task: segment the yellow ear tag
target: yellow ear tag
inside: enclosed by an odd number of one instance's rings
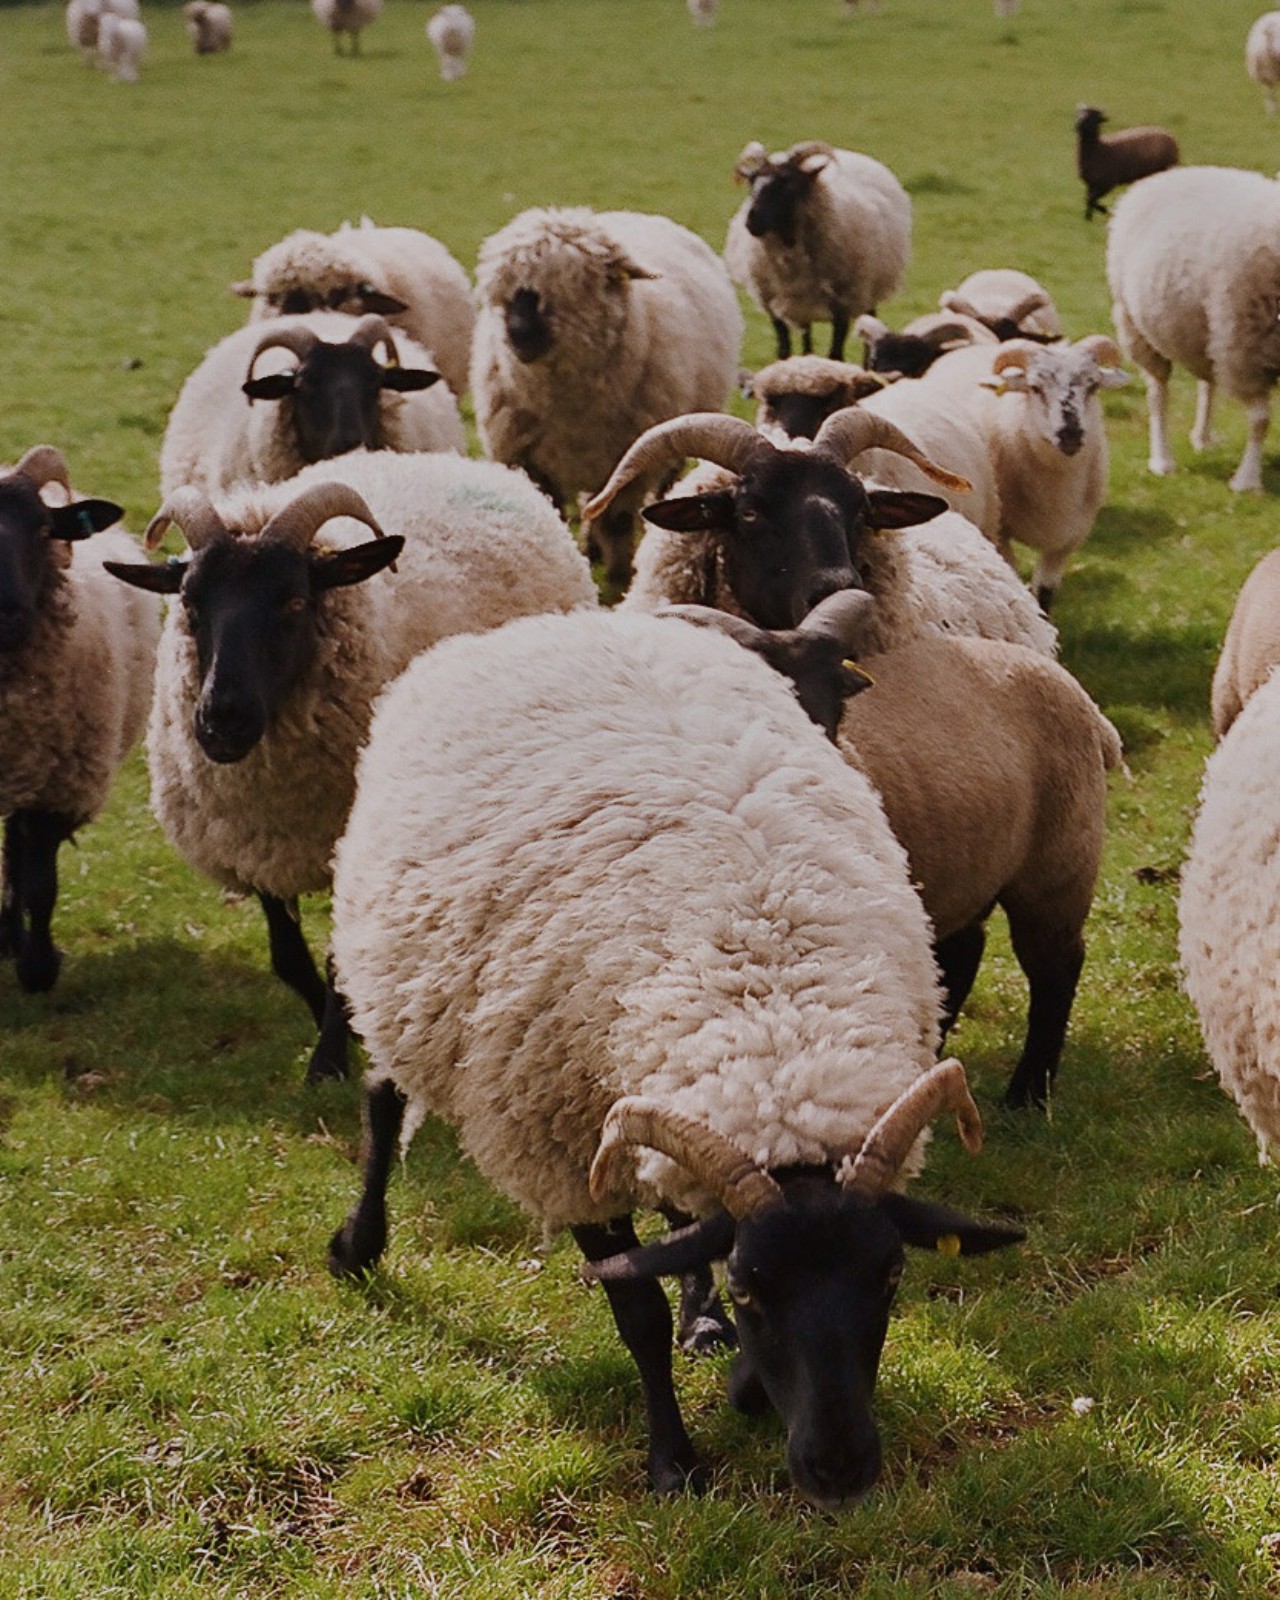
[[[945,1234],[938,1237],[936,1245],[936,1249],[939,1254],[952,1257],[957,1256],[961,1253],[961,1241],[958,1235],[952,1234]]]
[[[862,678],[866,679],[868,684],[874,686],[875,682],[874,677],[863,668],[855,661],[849,658],[844,658],[841,664],[843,668],[858,673]]]

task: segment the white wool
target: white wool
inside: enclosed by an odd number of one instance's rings
[[[464,5],[449,4],[439,7],[429,18],[425,26],[426,35],[438,58],[442,78],[446,81],[455,81],[465,74],[468,56],[473,45],[476,28],[474,19]]]
[[[1265,106],[1269,114],[1275,114],[1275,87],[1280,81],[1280,11],[1270,11],[1259,16],[1251,26],[1246,41],[1246,70],[1249,77],[1263,89]]]
[[[148,38],[146,27],[139,19],[104,10],[98,25],[97,49],[99,62],[119,82],[134,82],[138,80],[140,66],[147,50]]]
[[[1263,557],[1251,571],[1239,592],[1213,678],[1211,694],[1211,717],[1215,737],[1221,739],[1252,694],[1267,680],[1273,667],[1280,662],[1280,550],[1273,550]]]
[[[335,51],[343,32],[351,36],[353,52],[358,50],[359,33],[378,18],[382,10],[383,0],[310,0],[311,9],[317,20],[334,34]]]
[[[1017,320],[1019,332],[1051,339],[1061,337],[1063,332],[1060,316],[1049,294],[1033,276],[1015,268],[984,268],[969,274],[955,289],[943,292],[938,299],[941,310],[974,317],[986,327],[1003,321],[1018,311]],[[1029,309],[1023,310],[1032,300],[1037,302]]]

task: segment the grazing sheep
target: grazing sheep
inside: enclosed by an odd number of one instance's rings
[[[196,55],[203,55],[230,51],[233,31],[233,15],[230,7],[219,0],[190,0],[183,8],[186,30]]]
[[[722,262],[699,237],[663,216],[569,208],[527,210],[482,244],[476,278],[480,309],[475,331],[472,380],[478,430],[489,457],[526,470],[562,508],[579,492],[599,489],[622,452],[649,426],[687,411],[722,407],[736,377],[743,325],[739,304]],[[611,582],[622,583],[629,574],[636,511],[662,479],[643,477],[594,525],[582,524],[589,550],[599,551]]]
[[[308,1079],[345,1073],[347,1028],[340,1001],[316,972],[298,924],[297,898],[328,887],[332,851],[352,800],[356,759],[377,693],[417,653],[451,632],[491,628],[516,615],[595,604],[589,572],[566,527],[527,479],[502,467],[451,456],[358,453],[316,464],[285,484],[246,487],[212,505],[199,488],[181,488],[167,498],[147,532],[153,544],[172,521],[182,528],[192,553],[188,562],[109,568],[126,582],[183,598],[167,613],[148,739],[153,807],[171,843],[191,865],[227,888],[257,894],[267,918],[274,971],[306,1001],[321,1028]],[[357,544],[361,525],[395,536]],[[372,580],[399,554],[398,572]]]
[[[474,42],[476,27],[474,19],[462,4],[447,4],[438,8],[427,20],[425,31],[439,62],[441,77],[447,82],[455,81],[465,75],[468,57]]]
[[[1179,895],[1179,952],[1186,990],[1197,1010],[1207,1052],[1227,1092],[1235,1099],[1258,1142],[1259,1159],[1265,1162],[1280,1139],[1280,1079],[1277,959],[1280,954],[1280,858],[1275,847],[1280,825],[1280,676],[1273,674],[1253,694],[1207,762]]]
[[[1108,209],[1100,203],[1102,198],[1118,186],[1125,185],[1177,165],[1180,156],[1177,142],[1167,130],[1157,127],[1135,127],[1105,136],[1100,134],[1100,126],[1109,118],[1097,107],[1081,106],[1078,110],[1075,125],[1077,136],[1077,172],[1086,189],[1084,219],[1088,221],[1095,212],[1106,215]]]
[[[341,40],[344,34],[350,38],[350,56],[360,55],[359,37],[362,30],[376,21],[381,12],[383,0],[310,0],[311,9],[317,20],[333,34],[335,54],[342,55]]]
[[[1266,554],[1251,571],[1238,595],[1213,678],[1211,696],[1211,715],[1214,737],[1221,741],[1253,693],[1269,678],[1272,668],[1280,662],[1280,549]]]
[[[240,483],[273,483],[290,477],[308,463],[340,455],[359,447],[392,451],[463,451],[466,441],[455,400],[424,352],[402,336],[395,339],[381,317],[370,315],[358,320],[339,313],[316,313],[245,325],[216,344],[187,379],[170,414],[160,453],[161,494],[194,483],[214,495]],[[260,357],[277,352],[268,370],[259,370]],[[413,365],[400,365],[400,348]],[[386,353],[385,365],[374,354],[381,347]]]
[[[334,235],[296,229],[254,259],[252,279],[232,284],[232,292],[254,300],[251,321],[322,310],[342,311],[352,315],[379,314],[426,350],[456,397],[466,391],[474,320],[470,280],[460,264],[440,241],[416,229],[377,226],[366,216],[356,228],[344,222]]]
[[[804,354],[811,351],[811,323],[832,322],[831,358],[842,359],[850,319],[875,308],[898,289],[909,260],[912,222],[911,201],[892,171],[871,157],[814,140],[796,144],[771,156],[754,140],[742,149],[734,176],[750,184],[751,194],[730,221],[724,253],[729,272],[773,323],[780,360],[791,354],[791,325],[800,327]]]
[[[789,438],[812,438],[828,416],[884,388],[884,380],[853,364],[810,355],[779,360],[744,378],[741,388],[744,395],[757,401],[756,427],[764,432]]]
[[[687,9],[696,26],[707,27],[714,25],[719,4],[719,0],[687,0]]]
[[[1252,25],[1247,36],[1245,54],[1247,75],[1262,89],[1267,113],[1274,116],[1276,110],[1275,87],[1280,81],[1280,11],[1270,11],[1259,16]]]
[[[108,12],[133,21],[140,18],[139,0],[68,0],[64,18],[69,41],[73,47],[79,49],[85,61],[92,65],[101,65],[97,52],[100,18]]]
[[[378,1257],[386,1241],[385,1187],[398,1131],[408,1139],[428,1112],[447,1120],[485,1177],[553,1229],[568,1226],[607,1293],[618,1330],[640,1369],[649,1423],[648,1479],[666,1493],[701,1478],[672,1386],[670,1314],[655,1277],[726,1257],[742,1349],[729,1396],[743,1410],[776,1406],[788,1428],[788,1463],[798,1492],[822,1506],[840,1505],[871,1487],[881,1461],[870,1397],[904,1242],[927,1245],[949,1232],[966,1252],[1015,1242],[1013,1229],[978,1227],[895,1191],[926,1121],[948,1103],[973,1135],[980,1129],[958,1062],[935,1068],[938,998],[923,912],[870,785],[816,734],[785,682],[729,640],[674,620],[600,614],[528,619],[480,637],[450,639],[414,663],[381,700],[361,763],[356,804],[335,858],[334,949],[339,975],[373,1064],[366,1081],[365,1192],[330,1246],[333,1269],[357,1273]],[[652,1246],[638,1247],[630,1213],[652,1205],[678,1207],[705,1220]],[[787,1262],[786,1287],[766,1295],[763,1268]]]
[[[983,322],[958,314],[930,313],[912,320],[899,332],[891,331],[883,321],[870,315],[859,316],[854,325],[854,333],[864,341],[867,368],[889,380],[922,376],[940,355],[969,344],[994,342],[997,336]]]
[[[1063,333],[1060,317],[1049,293],[1029,274],[1013,268],[993,268],[976,271],[965,278],[957,288],[944,292],[939,298],[939,309],[973,319],[989,328],[1000,341],[1021,338],[1047,343],[1060,339]]]
[[[144,23],[137,19],[120,16],[110,11],[104,11],[100,16],[98,28],[97,56],[100,63],[117,82],[133,83],[138,81],[140,67],[145,55],[148,43],[148,35]]]
[[[19,985],[28,992],[46,991],[55,983],[62,960],[50,933],[57,892],[57,856],[60,844],[101,811],[119,768],[141,733],[149,702],[159,620],[159,607],[146,596],[126,594],[103,573],[104,561],[138,556],[136,542],[121,529],[103,533],[123,514],[111,501],[74,498],[65,461],[57,449],[46,445],[29,449],[14,468],[0,470],[0,814],[5,818],[0,898],[0,954],[14,959]],[[64,501],[54,506],[45,498],[56,485]]]
[[[939,360],[920,383],[921,390],[931,390],[941,403],[966,409],[987,443],[998,496],[1000,549],[1012,563],[1010,540],[1025,544],[1038,553],[1032,584],[1041,607],[1050,609],[1070,557],[1087,539],[1108,490],[1109,452],[1099,393],[1128,383],[1116,345],[1105,335],[1092,335],[1075,342],[1044,346],[1020,340],[955,352]]]
[[[1187,367],[1199,381],[1192,445],[1199,451],[1211,442],[1210,423],[1215,386],[1244,402],[1249,422],[1248,441],[1229,486],[1236,491],[1262,491],[1262,453],[1270,419],[1270,393],[1280,369],[1280,324],[1277,320],[1277,286],[1280,282],[1280,184],[1256,173],[1229,168],[1188,167],[1157,174],[1129,191],[1118,201],[1108,229],[1107,271],[1119,344],[1144,372],[1148,399],[1150,438],[1149,471],[1163,476],[1176,470],[1167,437],[1166,408],[1168,382],[1174,363]]]

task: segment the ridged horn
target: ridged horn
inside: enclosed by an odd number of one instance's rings
[[[968,343],[973,341],[973,330],[965,324],[960,322],[950,323],[942,322],[920,336],[927,343],[936,347],[949,340],[959,340]]]
[[[295,355],[300,361],[305,359],[320,341],[318,334],[310,328],[297,323],[266,333],[256,346],[249,363],[245,381],[252,379],[257,360],[267,351],[274,348],[283,348]]]
[[[816,155],[822,155],[834,159],[836,151],[829,143],[819,140],[799,141],[791,147],[787,154],[787,161],[795,166]]]
[[[617,495],[636,478],[656,468],[672,465],[690,457],[701,457],[740,476],[751,462],[776,449],[748,423],[725,413],[701,412],[674,418],[650,428],[634,442],[616,466],[607,483],[583,508],[583,519],[593,519],[601,515]]]
[[[735,163],[733,174],[736,181],[749,181],[769,164],[766,148],[761,142],[753,140],[748,142],[740,153]]]
[[[368,313],[361,317],[356,327],[348,337],[347,343],[365,348],[372,354],[380,342],[386,344],[388,356],[385,366],[396,368],[400,366],[399,353],[391,329],[383,317],[376,313]]]
[[[26,451],[13,469],[13,473],[20,473],[31,481],[38,490],[51,482],[64,488],[69,498],[72,492],[67,463],[61,451],[55,446],[43,444],[33,446]]]
[[[754,1215],[782,1201],[779,1185],[732,1141],[718,1132],[651,1099],[634,1096],[618,1099],[607,1114],[588,1180],[592,1198],[601,1199],[610,1186],[614,1159],[630,1146],[645,1146],[671,1158],[714,1194],[736,1221]]]
[[[797,632],[832,639],[851,655],[856,655],[861,648],[867,624],[876,607],[875,598],[865,590],[845,589],[830,595],[816,605],[798,625]]]
[[[944,292],[939,298],[939,306],[941,310],[951,311],[968,317],[987,325],[987,319],[983,317],[974,305],[955,290],[950,290]]]
[[[1096,334],[1083,337],[1077,342],[1074,348],[1084,350],[1091,354],[1100,366],[1121,366],[1123,359],[1121,351],[1108,335]]]
[[[973,487],[969,480],[934,463],[904,432],[888,419],[855,406],[837,411],[823,423],[814,440],[814,450],[824,452],[845,467],[863,451],[873,448],[889,450],[910,460],[938,484],[954,490],[967,491]]]
[[[193,551],[203,548],[220,536],[228,536],[226,525],[203,490],[192,484],[175,490],[166,498],[145,529],[143,537],[144,547],[151,551],[157,548],[169,526],[174,523],[182,530],[188,547]]]
[[[1014,339],[1001,344],[992,362],[991,370],[993,375],[1015,366],[1025,368],[1028,357],[1042,347],[1029,340],[1021,339]]]
[[[945,1110],[954,1111],[961,1140],[971,1155],[981,1151],[983,1134],[981,1118],[969,1090],[963,1066],[957,1059],[947,1059],[926,1072],[883,1113],[868,1134],[842,1186],[848,1191],[872,1199],[890,1189],[915,1141],[926,1126]]]
[[[1038,289],[1028,293],[1005,313],[1006,317],[1016,325],[1020,325],[1022,319],[1033,311],[1044,307],[1050,304],[1049,296],[1044,290]]]
[[[763,639],[767,637],[765,631],[745,619],[710,606],[690,603],[662,605],[653,614],[659,617],[677,617],[699,626],[716,629],[746,648],[758,650]]]
[[[314,485],[302,493],[274,515],[261,531],[261,537],[279,540],[300,551],[306,550],[323,524],[336,516],[349,516],[365,524],[379,539],[386,536],[363,497],[347,484],[328,482]]]

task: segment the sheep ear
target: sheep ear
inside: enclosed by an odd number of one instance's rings
[[[354,585],[367,579],[394,563],[404,547],[405,537],[396,535],[373,540],[360,545],[316,557],[311,564],[310,582],[313,593],[333,588]]]
[[[583,1264],[583,1277],[604,1282],[635,1281],[667,1275],[681,1274],[727,1256],[733,1246],[737,1226],[727,1212],[721,1211],[654,1242],[613,1257]]]
[[[399,314],[409,309],[407,303],[391,295],[384,293],[369,286],[361,286],[356,293],[363,312],[387,316]]]
[[[1024,1231],[1006,1224],[977,1222],[948,1207],[912,1196],[892,1191],[880,1197],[878,1204],[898,1230],[905,1244],[916,1248],[929,1249],[945,1255],[973,1255],[984,1254],[1022,1242],[1026,1236]]]
[[[642,515],[645,520],[665,530],[686,533],[708,531],[727,533],[733,529],[733,496],[729,490],[717,490],[697,495],[675,496],[643,508]]]
[[[978,380],[979,386],[987,388],[998,395],[1008,392],[1025,392],[1030,388],[1025,370],[1012,365],[999,373],[993,373],[982,377]]]
[[[165,595],[179,594],[188,562],[171,558],[163,563],[128,563],[109,560],[102,564],[106,571],[128,585],[148,592]]]
[[[242,391],[251,401],[256,399],[279,400],[291,395],[295,391],[296,381],[296,374],[292,372],[270,374],[247,380],[242,386]]]
[[[1099,369],[1098,388],[1108,390],[1118,388],[1130,383],[1130,375],[1121,368],[1112,366],[1104,366]]]
[[[841,664],[839,681],[842,695],[846,699],[867,689],[874,687],[875,681],[873,677],[851,660],[844,660]]]
[[[618,256],[611,262],[608,271],[609,280],[616,283],[634,281],[655,280],[663,276],[640,266],[626,256]]]
[[[400,392],[422,391],[431,387],[441,380],[441,374],[437,371],[425,369],[408,369],[392,367],[383,370],[380,387]]]
[[[256,298],[257,290],[251,280],[240,280],[229,285],[229,290],[233,295],[244,298]]]
[[[930,521],[949,509],[949,503],[939,496],[923,492],[873,489],[868,491],[871,510],[869,525],[879,530],[896,530]]]
[[[110,501],[98,499],[86,499],[61,507],[49,508],[51,537],[70,542],[84,539],[96,532],[112,526],[121,520],[124,514],[123,508]]]

